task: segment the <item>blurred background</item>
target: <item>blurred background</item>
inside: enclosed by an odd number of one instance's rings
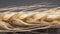
[[[36,4],[43,5],[47,5],[45,6],[52,5],[53,7],[57,7],[60,6],[60,0],[0,0],[0,8],[7,7],[20,6],[27,6]]]

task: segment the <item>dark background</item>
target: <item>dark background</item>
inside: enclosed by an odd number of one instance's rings
[[[17,6],[26,6],[36,4],[40,4],[51,5],[55,5],[55,7],[56,7],[60,6],[60,0],[0,0],[0,8],[4,7],[8,7]]]

